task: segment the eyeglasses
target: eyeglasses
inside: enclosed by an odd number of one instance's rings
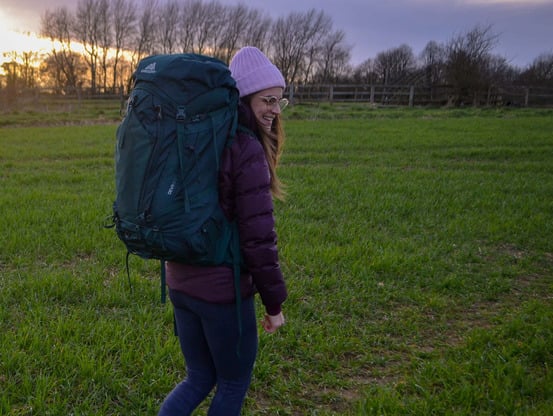
[[[288,105],[289,104],[289,100],[285,98],[279,98],[275,96],[262,96],[260,97],[263,101],[269,108],[274,108],[276,104],[277,105],[278,105],[281,111],[285,109]]]

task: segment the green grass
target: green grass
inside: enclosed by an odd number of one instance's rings
[[[2,105],[0,101],[0,127],[8,127],[36,125],[57,125],[90,124],[118,122],[125,104],[123,100],[103,99],[74,99],[59,97],[52,97],[44,95],[35,95],[37,96],[19,97],[15,103]]]
[[[551,110],[464,109],[460,110],[376,109],[365,106],[295,106],[287,115],[287,141],[281,172],[288,193],[287,202],[275,204],[282,264],[291,294],[284,308],[289,323],[275,335],[260,334],[260,351],[244,415],[546,415],[553,406],[553,295],[553,119]],[[184,376],[183,363],[173,330],[171,308],[159,302],[158,264],[133,258],[130,264],[134,290],[129,292],[124,262],[125,250],[112,231],[102,228],[113,198],[113,153],[115,124],[89,124],[56,127],[58,121],[28,118],[19,128],[0,128],[0,415],[154,415],[167,392]],[[205,415],[205,404],[196,414]]]

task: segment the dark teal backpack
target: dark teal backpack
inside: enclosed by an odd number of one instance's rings
[[[162,263],[162,301],[165,301],[164,261],[169,260],[198,265],[228,265],[234,267],[238,299],[240,251],[236,226],[227,220],[219,205],[218,183],[219,165],[224,148],[230,145],[237,129],[238,90],[228,68],[223,62],[213,58],[195,54],[151,55],[140,62],[133,76],[133,85],[124,119],[117,129],[115,159],[116,197],[113,207],[114,224],[118,236],[125,245],[129,253],[148,259],[159,259]]]

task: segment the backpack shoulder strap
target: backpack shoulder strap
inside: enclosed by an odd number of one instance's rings
[[[249,128],[245,126],[242,124],[238,124],[237,128],[237,132],[242,133],[243,133],[252,137],[256,137],[255,133]]]

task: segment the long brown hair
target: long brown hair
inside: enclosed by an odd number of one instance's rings
[[[280,113],[274,118],[270,133],[260,128],[261,141],[269,167],[271,182],[271,190],[273,197],[284,201],[285,195],[284,186],[277,174],[277,168],[279,164],[283,149],[285,140],[285,136]]]

